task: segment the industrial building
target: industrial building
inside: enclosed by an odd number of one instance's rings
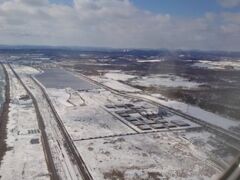
[[[191,127],[189,123],[185,122],[185,120],[179,119],[182,117],[179,117],[170,112],[169,112],[165,109],[158,107],[158,109],[151,108],[137,105],[136,106],[132,104],[116,104],[112,103],[114,104],[109,104],[105,105],[106,108],[120,118],[125,121],[131,124],[137,128],[141,131],[158,130],[168,129],[181,128]]]

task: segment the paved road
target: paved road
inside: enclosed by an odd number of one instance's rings
[[[45,129],[45,125],[41,114],[38,106],[37,101],[33,95],[25,85],[21,79],[9,63],[8,65],[13,72],[16,77],[27,92],[31,97],[34,105],[37,117],[39,129],[41,130],[41,134],[43,145],[44,152],[48,168],[50,174],[50,178],[53,180],[57,180],[60,179],[57,173],[56,169],[51,152],[50,147],[47,136]]]
[[[34,77],[31,77],[33,81],[37,84],[42,91],[51,109],[59,127],[65,139],[65,141],[67,145],[68,151],[71,156],[73,161],[76,162],[79,169],[79,171],[81,175],[84,180],[91,180],[93,179],[90,173],[87,168],[87,167],[79,153],[75,145],[65,127],[61,119],[51,101],[45,89],[39,83]]]
[[[31,76],[32,79],[41,90],[47,102],[53,113],[53,115],[64,138],[66,143],[66,147],[69,153],[74,164],[77,164],[77,166],[81,175],[82,179],[87,180],[91,180],[93,179],[86,166],[77,149],[75,146],[62,121],[54,107],[47,93],[43,87],[32,77]],[[44,145],[45,153],[46,151],[47,162],[49,166],[49,170],[51,173],[51,179],[60,179],[56,170],[56,169],[52,156],[46,132],[45,133],[45,128],[44,121],[40,112],[37,101],[33,95],[26,86],[18,75],[14,70],[10,64],[9,65],[9,66],[15,75],[29,94],[32,98],[35,106],[37,115],[39,122],[39,128],[41,128]]]

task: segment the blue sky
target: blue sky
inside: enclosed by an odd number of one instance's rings
[[[220,5],[214,0],[132,0],[132,1],[137,7],[157,13],[166,13],[175,16],[186,16],[195,17],[200,16],[206,13],[211,11],[216,12],[221,10],[222,9]]]
[[[71,5],[73,1],[71,0],[49,0],[50,2],[55,3],[59,3],[64,4]]]
[[[232,12],[237,12],[239,11],[239,7],[224,7],[220,4],[218,0],[130,0],[134,5],[140,9],[149,11],[155,13],[165,14],[169,14],[173,16],[184,17],[193,17],[193,18],[202,16],[203,15],[210,12],[213,13],[219,13],[223,11]],[[71,0],[48,0],[51,2],[61,4],[72,5],[73,1]]]

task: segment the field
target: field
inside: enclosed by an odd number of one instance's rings
[[[12,66],[5,65],[10,78],[10,94],[11,98],[6,142],[8,149],[1,163],[0,172],[3,179],[18,177],[22,179],[50,179],[51,173],[56,174],[63,179],[79,179],[89,177],[99,180],[107,179],[132,180],[140,179],[144,180],[153,179],[188,179],[205,180],[218,178],[227,169],[240,153],[240,128],[238,98],[239,82],[238,56],[233,55],[227,59],[227,56],[194,52],[186,54],[179,52],[172,54],[168,52],[148,51],[113,51],[105,52],[101,51],[91,52],[39,50],[33,54],[15,54],[14,58],[8,56]],[[29,93],[24,88],[18,78],[22,81]],[[47,141],[50,149],[45,151]],[[40,119],[43,125],[39,126]]]

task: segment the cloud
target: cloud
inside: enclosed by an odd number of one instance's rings
[[[222,6],[227,8],[240,7],[240,0],[218,0],[219,2]]]
[[[238,24],[240,25],[240,13],[222,13],[222,15],[224,22]]]
[[[39,1],[35,0],[10,0],[6,1],[0,1],[0,39],[2,44],[16,44],[59,45],[97,46],[114,47],[157,48],[173,48],[206,49],[240,50],[240,41],[238,29],[239,23],[239,14],[235,13],[222,13],[218,14],[208,13],[204,16],[199,18],[179,18],[171,16],[167,14],[156,14],[138,9],[128,0],[116,0],[112,1],[106,0],[74,0],[73,6],[58,4],[53,4],[46,0]]]

